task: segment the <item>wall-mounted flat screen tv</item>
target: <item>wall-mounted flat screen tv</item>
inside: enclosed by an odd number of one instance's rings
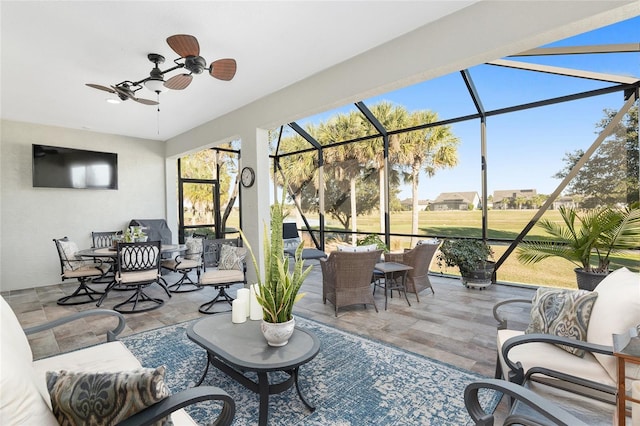
[[[32,163],[33,187],[68,188],[91,189],[118,189],[117,154],[53,146],[32,144]]]

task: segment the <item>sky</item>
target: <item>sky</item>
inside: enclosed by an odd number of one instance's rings
[[[563,155],[578,149],[586,150],[597,138],[596,125],[604,116],[604,108],[618,110],[624,103],[622,92],[487,118],[487,145],[488,191],[518,189],[535,189],[538,194],[551,194],[561,181],[552,176],[564,168]],[[468,69],[486,111],[611,86],[612,84],[485,65],[481,65]],[[475,113],[475,109],[459,72],[362,101],[369,107],[383,100],[404,106],[410,111],[427,109],[437,112],[441,120]],[[480,145],[480,124],[478,119],[452,125],[452,131],[459,139],[458,164],[455,168],[438,171],[434,177],[421,176],[419,186],[419,199],[435,199],[441,192],[481,192]],[[508,59],[611,74],[640,77],[640,52],[619,54],[571,55]],[[640,42],[640,16],[632,19],[553,43],[543,47],[566,46],[578,46]],[[357,109],[352,104],[298,121],[300,125],[323,121],[337,113]],[[400,199],[411,198],[410,188],[405,185],[401,190]]]

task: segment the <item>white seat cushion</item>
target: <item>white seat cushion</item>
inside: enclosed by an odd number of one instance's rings
[[[110,267],[109,265],[102,265],[94,264],[92,265],[86,265],[81,267],[74,270],[65,270],[63,274],[63,278],[73,278],[89,276],[98,276],[102,275],[108,271]]]
[[[186,258],[184,259],[180,259],[180,262],[176,262],[175,259],[168,259],[161,262],[163,267],[173,270],[191,269],[196,268],[201,265],[200,260],[191,260]]]
[[[625,268],[621,268],[609,274],[594,290],[598,295],[592,310],[587,333],[587,342],[608,346],[612,346],[612,334],[624,333],[640,324],[640,275],[632,272]],[[595,354],[596,359],[601,363],[613,380],[617,382],[616,360],[612,355]],[[627,377],[640,379],[640,368],[630,366],[626,371]]]
[[[226,270],[212,269],[213,270],[208,270],[202,275],[200,280],[200,284],[205,285],[211,285],[228,283],[243,282],[244,280],[244,276],[243,272],[235,269]]]
[[[585,353],[584,358],[579,358],[556,346],[551,344],[539,342],[533,342],[513,347],[509,353],[509,359],[513,361],[520,361],[525,372],[532,367],[544,367],[578,377],[580,377],[611,386],[616,386],[616,382],[610,377],[597,360],[591,353]],[[497,347],[502,348],[503,344],[510,338],[516,336],[523,335],[525,332],[513,330],[498,330],[497,339]],[[502,367],[503,374],[506,375],[509,370],[502,356],[501,350],[499,352],[499,357]]]
[[[153,270],[137,272],[125,272],[121,274],[116,274],[115,280],[124,284],[151,281],[158,280],[159,276],[156,269]]]

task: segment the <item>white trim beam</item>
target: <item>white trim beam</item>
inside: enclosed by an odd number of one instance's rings
[[[528,63],[500,59],[492,61],[486,63],[489,65],[500,66],[515,69],[530,71],[541,72],[550,74],[581,78],[620,84],[634,84],[639,80],[636,78],[616,75],[585,71],[553,66]]]

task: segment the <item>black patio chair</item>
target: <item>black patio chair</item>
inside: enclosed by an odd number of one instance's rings
[[[98,296],[102,296],[103,292],[97,291],[87,285],[88,282],[95,278],[100,278],[104,276],[110,268],[109,265],[104,265],[100,259],[88,260],[77,257],[78,248],[75,242],[69,241],[67,237],[59,239],[53,239],[59,256],[61,271],[61,277],[63,281],[67,279],[74,279],[78,280],[79,284],[76,290],[70,295],[58,299],[56,304],[63,305],[77,305],[92,302],[98,300]]]
[[[295,257],[295,252],[297,248],[302,241],[299,235],[296,223],[290,222],[285,222],[283,225],[283,238],[284,252],[291,257]],[[302,254],[302,260],[319,259],[327,259],[327,253],[316,248],[304,248]]]
[[[167,295],[172,297],[160,273],[160,263],[161,245],[160,241],[150,241],[146,242],[117,243],[117,272],[115,278],[116,285],[134,288],[134,292],[128,299],[114,306],[112,310],[123,313],[143,312],[159,308],[164,304],[164,300],[151,297],[145,293],[144,289],[152,284],[157,283],[164,289]],[[127,305],[131,305],[131,309],[125,309]],[[142,304],[143,308],[138,308],[138,304]]]
[[[219,302],[226,302],[231,306],[233,299],[226,291],[232,284],[246,284],[246,264],[244,258],[246,255],[246,249],[242,248],[242,240],[239,238],[231,239],[207,239],[203,240],[204,254],[204,271],[198,283],[202,286],[208,285],[213,287],[219,291],[214,298],[208,302],[203,304],[199,308],[199,312],[207,314],[219,313],[212,310],[214,305]],[[228,246],[236,248],[236,257],[233,262],[226,262],[222,257],[223,246]]]

